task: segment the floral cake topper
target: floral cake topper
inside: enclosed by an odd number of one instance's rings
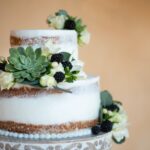
[[[47,24],[48,22],[49,26],[55,29],[71,30],[75,30],[77,32],[78,40],[78,44],[81,45],[88,44],[90,40],[90,34],[87,29],[87,26],[83,24],[82,19],[75,17],[71,16],[64,10],[58,10],[60,11],[56,12],[54,16],[50,15],[47,19]]]

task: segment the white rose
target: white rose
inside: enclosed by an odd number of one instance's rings
[[[84,63],[82,61],[78,60],[74,60],[70,63],[72,63],[73,67],[71,71],[75,71],[78,70],[78,71],[82,69],[84,67]]]
[[[65,72],[64,69],[63,65],[60,63],[59,64],[55,66],[55,67],[50,70],[51,72],[49,73],[53,76],[54,76],[56,72],[63,72],[64,73]]]
[[[50,16],[48,17],[48,21],[49,21],[51,26],[56,29],[63,29],[65,21],[67,18],[67,17],[63,15],[58,15],[60,16]]]
[[[5,72],[1,72],[0,75],[0,88],[1,90],[6,89],[10,89],[14,84],[14,77],[12,73]]]
[[[87,78],[87,74],[82,70],[80,70],[80,71],[77,75],[77,79],[80,80],[86,79]]]
[[[42,76],[40,80],[40,84],[45,87],[46,86],[47,87],[51,87],[56,85],[56,81],[55,78],[49,75],[46,75]]]
[[[82,61],[78,60],[73,60],[71,63],[73,67],[71,70],[72,71],[81,71],[76,75],[78,80],[85,79],[87,78],[87,74],[83,71],[84,63]]]
[[[84,44],[88,44],[90,40],[90,33],[86,30],[85,30],[81,32],[81,35],[79,41],[81,45]]]

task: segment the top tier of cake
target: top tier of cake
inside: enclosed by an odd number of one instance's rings
[[[13,30],[15,31],[11,31],[10,37],[10,41],[11,47],[17,47],[19,46],[24,47],[31,46],[34,48],[45,47],[47,42],[50,41],[51,41],[51,47],[56,48],[54,49],[59,49],[59,52],[68,52],[72,54],[75,59],[78,59],[78,48],[77,39],[77,35],[76,31],[70,30]]]

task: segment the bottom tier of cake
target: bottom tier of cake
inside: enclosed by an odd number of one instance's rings
[[[67,83],[59,85],[59,88],[55,89],[49,89],[32,87],[22,86],[15,86],[13,89],[0,91],[0,129],[6,131],[19,133],[26,134],[42,134],[49,133],[47,134],[58,133],[63,133],[89,128],[96,125],[99,121],[100,102],[99,87],[99,77],[89,77],[85,80],[82,80],[71,83]]]

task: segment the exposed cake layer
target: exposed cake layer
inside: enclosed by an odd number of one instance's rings
[[[51,89],[39,90],[32,88],[29,91],[29,88],[17,88],[10,90],[8,95],[12,93],[11,97],[7,96],[6,91],[0,91],[0,121],[3,122],[8,122],[6,121],[20,123],[30,125],[30,124],[34,125],[47,126],[56,126],[56,125],[60,126],[63,124],[67,126],[69,123],[73,123],[90,122],[94,120],[98,121],[100,105],[99,88],[99,77],[89,77],[88,79],[84,80],[77,81],[72,84],[67,83],[66,89],[70,88],[68,89],[73,93],[68,93]],[[27,92],[18,92],[23,89]],[[82,127],[91,127],[91,124]],[[65,88],[65,84],[60,86]],[[75,129],[71,127],[70,130]],[[80,128],[80,125],[76,127]]]
[[[21,133],[25,133],[29,134],[34,133],[62,133],[71,131],[79,129],[89,128],[96,125],[97,123],[98,125],[98,120],[91,120],[91,121],[69,122],[71,123],[56,125],[37,125],[27,124],[19,123],[8,121],[5,122],[1,121],[0,122],[0,129],[9,131],[14,132]]]
[[[10,38],[10,42],[12,47],[16,47],[20,46],[24,47],[31,46],[34,48],[37,48],[45,46],[45,43],[49,40],[51,40],[54,45],[52,46],[55,47],[57,50],[58,48],[60,52],[63,51],[68,52],[72,54],[73,54],[74,58],[78,59],[78,49],[77,38],[77,34],[75,31],[65,30],[18,30],[14,31],[11,31]]]

